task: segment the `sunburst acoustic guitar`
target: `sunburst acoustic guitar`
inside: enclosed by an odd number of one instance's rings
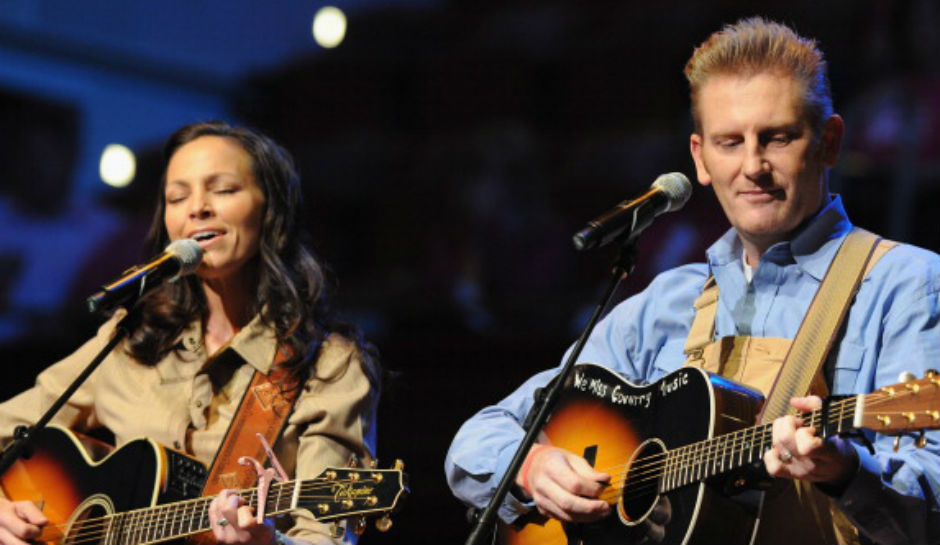
[[[63,428],[51,426],[38,435],[27,458],[19,460],[0,478],[0,485],[9,499],[33,501],[50,520],[38,541],[50,545],[141,545],[163,542],[210,531],[207,509],[213,497],[199,497],[207,470],[199,461],[147,439],[134,440],[98,458],[106,450]],[[378,525],[381,529],[390,525],[387,515],[407,492],[406,478],[398,462],[395,469],[357,468],[329,468],[314,479],[273,482],[266,496],[265,512],[274,515],[304,508],[322,522],[351,517],[363,522],[365,517],[383,516]],[[257,489],[239,491],[250,506],[257,506]]]
[[[543,430],[543,441],[585,456],[596,468],[614,476],[601,497],[612,505],[614,514],[597,523],[570,525],[533,513],[498,529],[497,541],[510,545],[630,544],[644,540],[646,519],[660,500],[666,498],[672,511],[661,544],[717,543],[748,544],[756,515],[752,508],[735,498],[753,482],[751,475],[772,443],[772,425],[752,425],[764,399],[756,391],[693,367],[684,367],[647,386],[635,386],[604,367],[585,363],[575,368],[548,423]],[[821,437],[865,428],[885,434],[940,428],[940,375],[932,371],[924,378],[884,388],[871,394],[829,398],[822,409],[801,415],[805,425],[816,428]]]

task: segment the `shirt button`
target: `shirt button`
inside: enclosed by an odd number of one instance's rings
[[[173,446],[174,444],[174,448],[179,449],[181,449],[181,445],[180,441],[176,440],[178,441],[174,441]]]
[[[200,408],[203,406],[203,402],[200,400],[196,400],[194,404],[196,408]]]

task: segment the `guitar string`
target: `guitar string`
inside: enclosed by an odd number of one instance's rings
[[[689,457],[701,456],[701,452],[696,452],[693,448],[700,445],[693,444],[685,446],[693,449],[683,448],[687,453],[676,456],[677,462],[669,471],[673,474],[669,478],[676,480],[679,484],[669,487],[673,489],[699,480],[724,471],[716,471],[717,460],[709,460],[699,461],[691,465],[684,462]],[[831,406],[827,423],[839,423],[848,416],[853,416],[857,402],[857,396],[849,398]],[[901,391],[893,396],[879,392],[865,396],[868,407],[875,408],[884,403],[892,402],[903,396],[916,394],[915,392]],[[818,427],[823,416],[820,409],[804,415],[805,419],[810,427]],[[730,448],[726,446],[718,445],[703,452],[710,456],[717,452],[727,452]],[[614,482],[615,486],[606,490],[614,492],[614,496],[618,496],[624,481]],[[657,485],[661,473],[655,472],[656,481],[637,488],[649,490],[650,485]],[[766,429],[761,443],[770,443],[768,435],[773,429]],[[608,500],[612,499],[611,494],[604,492],[601,497]],[[889,414],[900,414],[907,411],[894,411]],[[627,479],[632,479],[634,472],[630,472]],[[756,428],[748,428],[740,431],[748,431]],[[730,434],[726,434],[718,437],[722,438]]]
[[[750,443],[749,439],[759,431],[771,426],[767,424],[746,428],[680,447],[667,452],[651,456],[644,460],[652,460],[666,456],[671,456],[681,463],[684,458],[699,458],[711,456],[717,452],[726,452],[741,445]],[[830,407],[828,424],[832,424],[844,420],[846,413],[854,412],[856,407],[856,398],[852,397]],[[818,427],[821,410],[817,410],[802,414],[805,422],[803,426]],[[620,473],[629,463],[613,465],[609,468],[597,469],[604,472]],[[876,407],[880,404],[879,400],[880,396],[869,394],[869,407]],[[643,468],[645,465],[638,465],[637,468]],[[886,402],[891,398],[884,398]]]
[[[681,466],[685,460],[706,458],[717,452],[726,451],[730,448],[734,448],[752,443],[754,438],[757,434],[763,434],[771,426],[767,424],[737,430],[708,439],[680,447],[645,458],[642,463],[635,465],[632,469],[631,474],[644,470],[648,466],[657,464],[658,459],[669,457]],[[599,471],[614,474],[621,473],[630,463],[624,463],[605,468],[596,469]],[[804,419],[819,419],[813,415],[821,411],[814,411],[806,414]],[[829,423],[837,422],[842,419],[837,416],[830,417]],[[842,412],[845,412],[845,408],[841,408]]]
[[[190,520],[190,525],[195,519],[194,515],[198,516],[200,523],[204,520],[207,513],[206,508],[213,497],[207,497],[170,504],[120,513],[119,515],[137,514],[138,520],[132,521],[132,531],[146,532],[155,528],[154,524],[165,527],[171,522]],[[319,485],[302,485],[302,489],[306,487],[308,493],[301,494],[301,498],[306,500],[333,499],[334,495],[320,495],[310,494],[310,489],[325,488],[327,484],[332,486],[336,481]],[[85,522],[100,522],[97,529],[105,528],[114,519],[115,514],[97,519],[90,519]],[[240,494],[248,500],[248,505],[255,506],[256,500],[256,489],[247,489]],[[86,524],[77,529],[87,531],[96,529],[94,524]],[[370,478],[347,482],[371,482]],[[269,501],[273,500],[275,509],[279,507],[276,499],[269,497]],[[284,486],[292,488],[294,480]],[[175,516],[171,519],[163,515],[170,514]],[[282,499],[286,499],[286,494],[284,494]]]
[[[68,543],[80,543],[97,540],[106,535],[110,528],[110,523],[119,516],[128,517],[136,516],[139,520],[124,521],[125,525],[130,522],[129,526],[124,526],[126,532],[137,532],[143,534],[158,527],[167,527],[179,522],[183,525],[187,521],[191,524],[198,519],[200,523],[207,519],[207,507],[214,497],[202,497],[169,504],[165,504],[88,519],[76,522],[70,529],[69,535],[85,539],[70,539]],[[307,501],[334,500],[335,494],[316,494],[315,492],[340,484],[371,483],[373,479],[366,479],[321,482],[302,481],[299,498]],[[278,485],[284,499],[293,498],[294,480],[283,483],[274,483],[269,493]],[[246,499],[247,505],[255,507],[257,499],[257,488],[243,490],[238,494]],[[68,524],[49,525],[64,532]],[[273,500],[275,509],[281,510],[277,500],[269,496],[269,502]],[[172,517],[162,516],[171,513]]]
[[[721,440],[729,436],[737,435],[739,437],[730,437],[731,441],[723,441],[707,448],[701,448],[714,439],[689,445],[676,454],[673,466],[668,470],[674,483],[669,490],[695,482],[699,482],[713,475],[720,474],[724,470],[718,470],[719,460],[724,467],[723,460],[715,459],[714,455],[719,454],[724,458],[731,449],[733,458],[735,448],[739,445],[747,445],[749,450],[769,444],[772,436],[772,429],[768,424],[737,431],[749,433],[742,434],[734,432],[716,437]],[[653,466],[652,475],[638,479],[634,476],[635,471],[630,471],[624,480],[613,480],[612,485],[600,495],[605,501],[618,500],[625,485],[630,484],[629,493],[622,496],[627,500],[650,494],[654,487],[658,488],[663,473],[659,471],[663,464],[642,464],[646,466]],[[820,410],[803,414],[805,426],[817,427],[823,415]],[[847,400],[830,413],[829,423],[839,423],[842,419],[836,414],[844,414],[847,405],[852,405],[851,400]],[[744,437],[744,441],[740,441],[742,435],[751,435],[750,440]],[[753,455],[749,453],[748,462],[752,461]],[[743,458],[745,452],[741,451],[738,457]],[[667,453],[667,467],[669,462]]]
[[[651,485],[657,485],[662,474],[663,458],[669,467],[670,478],[678,481],[681,486],[724,471],[716,469],[719,463],[724,467],[724,460],[730,452],[732,461],[736,454],[739,460],[745,455],[740,450],[740,446],[747,445],[749,450],[769,443],[773,428],[767,425],[743,429],[721,435],[711,439],[650,456],[637,465],[622,479],[614,479],[607,491],[612,491],[614,496],[619,496],[624,484],[630,480],[632,484],[655,479],[655,482],[647,483],[646,489]],[[839,423],[847,416],[852,416],[856,408],[858,396],[852,396],[829,407],[827,424]],[[911,390],[901,390],[893,396],[880,392],[865,395],[868,408],[877,408],[881,403],[895,401],[900,397],[915,394]],[[818,427],[823,416],[821,409],[802,414],[804,426]],[[619,473],[630,464],[619,464],[599,471]],[[600,498],[609,500],[610,493],[604,492]],[[714,459],[715,454],[720,454],[722,459]],[[653,475],[644,477],[644,472]],[[637,479],[637,472],[643,478]]]
[[[200,523],[207,522],[207,512],[205,506],[199,509],[197,505],[197,510],[188,511],[184,513],[173,513],[174,519],[163,520],[157,515],[145,515],[138,520],[132,520],[128,525],[126,521],[122,526],[122,533],[125,535],[131,535],[136,534],[143,538],[158,527],[170,527],[177,522],[181,522],[181,528],[188,521],[191,527],[193,521],[197,521]],[[106,523],[96,528],[91,528],[85,527],[83,532],[77,534],[73,531],[69,535],[75,535],[76,538],[80,537],[84,539],[69,539],[68,543],[83,543],[89,541],[97,541],[106,536],[110,530],[107,524],[108,520],[102,519]],[[198,530],[191,530],[184,532],[178,532],[179,536],[169,537],[160,537],[149,542],[163,541],[212,529],[200,527]],[[319,495],[302,494],[301,498],[305,500],[311,500],[334,499],[333,495]],[[252,492],[251,497],[252,503],[248,504],[254,506],[255,495]],[[198,503],[198,500],[180,503]],[[95,530],[99,531],[96,533],[91,533]],[[120,514],[131,513],[133,512],[126,512]],[[199,498],[204,501],[206,498]],[[173,511],[179,511],[177,508]],[[211,502],[212,498],[208,498]],[[205,502],[207,507],[208,502]],[[182,514],[182,516],[176,516]]]
[[[658,479],[665,457],[670,473],[693,472],[697,475],[701,473],[709,473],[709,465],[713,474],[719,463],[724,467],[724,459],[731,455],[731,461],[736,455],[740,460],[745,456],[745,449],[749,451],[767,444],[772,436],[772,429],[770,425],[762,425],[723,434],[711,439],[694,443],[663,453],[647,457],[640,463],[631,468],[627,478],[635,480],[637,475],[642,476],[646,473],[653,473]],[[841,421],[847,409],[854,411],[854,398],[850,398],[832,409],[827,423],[837,423]],[[803,414],[804,426],[818,427],[822,413],[818,410]],[[620,474],[628,463],[609,468]],[[688,475],[672,475],[682,480],[688,479]],[[753,455],[748,453],[749,462],[753,460]]]

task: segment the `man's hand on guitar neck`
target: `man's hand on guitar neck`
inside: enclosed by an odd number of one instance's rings
[[[0,542],[4,545],[28,545],[27,541],[39,537],[42,527],[48,523],[47,517],[32,502],[26,501],[12,502],[4,498],[0,498]]]
[[[563,449],[544,445],[535,445],[529,452],[522,468],[516,478],[516,484],[533,499],[539,511],[544,515],[556,518],[566,522],[591,522],[607,516],[610,512],[610,506],[605,500],[597,499],[610,481],[610,475],[595,471],[585,459]]]
[[[817,436],[815,429],[808,426],[798,417],[788,415],[775,420],[773,424],[772,448],[765,452],[763,458],[768,473],[774,477],[795,479],[827,485],[833,491],[842,491],[857,470],[859,462],[857,453],[848,441],[838,437],[825,440]],[[816,396],[792,398],[791,405],[802,413],[822,408],[822,400]]]

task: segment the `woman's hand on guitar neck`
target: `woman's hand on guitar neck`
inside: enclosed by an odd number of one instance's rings
[[[209,519],[214,536],[220,544],[233,545],[274,545],[276,542],[273,524],[267,519],[262,523],[258,524],[253,510],[237,492],[230,490],[223,490],[210,504],[208,511]]]
[[[48,523],[48,519],[39,509],[36,505],[28,501],[22,501],[12,502],[4,498],[0,498],[0,542],[4,545],[28,545],[27,541],[39,537],[42,527]]]
[[[775,420],[773,424],[772,448],[767,450],[763,457],[767,471],[771,476],[801,480],[829,485],[834,490],[843,490],[856,471],[859,462],[856,451],[847,440],[837,437],[826,440],[818,437],[815,429],[804,425],[803,419],[793,416],[785,416]],[[792,398],[791,405],[802,413],[822,408],[821,399],[816,396]]]
[[[604,517],[610,513],[610,506],[605,500],[596,499],[606,487],[611,475],[595,471],[585,459],[563,449],[544,445],[535,445],[529,452],[523,466],[516,479],[516,484],[532,497],[539,511],[544,515],[556,518],[566,522],[590,522]]]

